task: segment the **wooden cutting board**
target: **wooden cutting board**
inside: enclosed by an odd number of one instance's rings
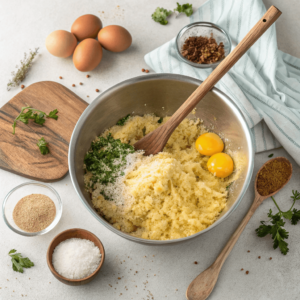
[[[46,81],[33,84],[27,87],[13,98],[0,109],[0,168],[13,173],[32,179],[47,182],[57,181],[64,177],[68,171],[68,149],[71,136],[76,123],[82,113],[88,105],[88,104],[70,90],[58,83],[49,81]],[[14,136],[12,133],[12,125],[15,118],[19,115],[21,108],[28,104],[32,107],[48,113],[54,109],[58,109],[58,121],[47,117],[43,126],[36,124],[31,119],[27,125],[18,120]],[[50,153],[46,155],[42,155],[36,144],[42,136],[49,144]]]

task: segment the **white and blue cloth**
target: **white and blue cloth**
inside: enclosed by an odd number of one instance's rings
[[[259,152],[276,148],[282,145],[300,166],[300,59],[289,55],[278,50],[275,25],[273,24],[222,79],[216,86],[230,97],[238,105],[254,135],[255,152]],[[238,1],[234,0],[209,0],[192,14],[189,22],[204,21],[212,22],[224,28],[237,45],[267,10],[261,0]],[[181,61],[176,55],[175,38],[160,47],[145,55],[145,61],[156,73],[175,73],[194,77],[203,80],[211,73],[212,69],[203,69],[195,68]]]

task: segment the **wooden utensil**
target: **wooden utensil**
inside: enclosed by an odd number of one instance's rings
[[[249,210],[244,218],[221,252],[213,264],[193,280],[187,289],[186,294],[186,298],[189,300],[204,300],[209,296],[213,289],[216,283],[221,269],[226,259],[252,216],[260,204],[266,199],[274,195],[285,186],[290,179],[292,175],[292,165],[289,160],[283,157],[278,157],[268,161],[261,167],[256,176],[255,185],[255,198]],[[257,181],[258,175],[262,169],[269,163],[274,160],[279,160],[286,161],[289,165],[291,169],[289,177],[286,183],[279,189],[273,193],[266,196],[262,196],[258,193],[257,188]]]
[[[105,258],[105,251],[103,246],[100,240],[92,233],[86,230],[82,229],[74,228],[75,229],[70,229],[62,232],[55,237],[51,242],[48,248],[47,253],[47,263],[50,270],[55,277],[57,279],[63,283],[69,285],[74,286],[83,285],[91,281],[98,273],[103,265]],[[91,241],[99,248],[101,255],[101,260],[99,265],[93,273],[87,277],[82,279],[69,279],[64,277],[57,273],[53,266],[52,262],[52,258],[53,252],[57,245],[61,242],[71,238],[77,238],[86,239]]]
[[[277,20],[281,13],[275,6],[271,6],[261,19],[257,23],[237,46],[219,65],[207,78],[179,108],[167,122],[138,141],[134,144],[135,150],[144,150],[146,155],[155,154],[162,151],[170,136],[176,128],[182,121],[194,108],[200,101],[214,86],[230,69],[272,24]]]
[[[14,97],[0,109],[0,168],[13,173],[32,179],[46,182],[57,181],[64,177],[68,171],[68,151],[71,135],[79,117],[89,104],[65,87],[58,83],[49,81],[45,81],[32,84],[19,93]],[[47,118],[44,126],[36,124],[31,119],[27,125],[18,120],[15,135],[12,134],[12,125],[14,120],[19,114],[21,110],[27,104],[32,107],[48,113],[54,109],[58,109],[58,120]],[[50,154],[42,155],[36,144],[42,136],[49,144]]]

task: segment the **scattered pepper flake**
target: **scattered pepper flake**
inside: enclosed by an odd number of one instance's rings
[[[262,258],[260,257],[262,256],[258,256],[258,259]]]
[[[72,87],[75,87],[75,84],[72,84]]]
[[[83,83],[81,82],[78,84],[83,85]]]
[[[89,78],[90,76],[91,75],[86,75],[86,78]]]
[[[272,260],[272,257],[270,257],[269,260]]]
[[[94,90],[97,92],[99,92],[99,89]]]
[[[145,69],[143,68],[140,70],[143,72],[145,72]]]
[[[59,79],[63,79],[63,77],[61,76],[59,76]]]
[[[21,88],[22,89],[26,88],[25,87],[22,83]]]
[[[244,272],[248,275],[249,273],[249,271]]]
[[[197,260],[196,262],[195,260],[194,264],[198,264]]]
[[[147,73],[149,73],[149,70],[147,69],[144,71]]]

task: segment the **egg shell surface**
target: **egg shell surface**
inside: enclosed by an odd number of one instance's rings
[[[78,45],[75,49],[73,56],[73,62],[76,68],[80,71],[85,72],[90,71],[96,68],[100,62],[102,58],[103,51],[101,46],[97,40],[89,38],[84,40],[78,44]]]
[[[56,30],[49,34],[47,38],[46,37],[46,42],[45,44],[47,49],[51,54],[55,56],[64,58],[68,57],[72,55],[77,44],[77,40],[75,36],[71,33],[67,31],[63,30]]]
[[[132,38],[130,34],[124,27],[116,25],[111,25],[103,28],[99,31],[98,36],[98,40],[104,49],[105,49],[112,52],[121,52],[129,48],[132,42]]]
[[[75,20],[73,24],[72,23],[71,31],[79,41],[81,41],[88,38],[96,38],[98,33],[102,27],[102,23],[100,19],[96,16],[91,14],[88,14],[81,16]]]

